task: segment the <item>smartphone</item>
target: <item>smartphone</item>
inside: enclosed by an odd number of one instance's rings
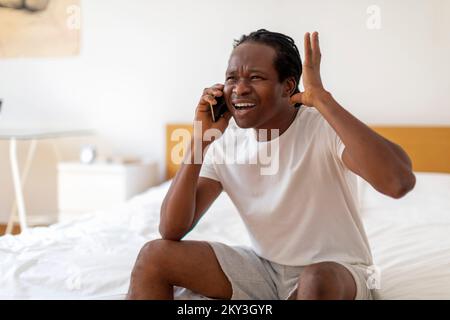
[[[215,97],[215,99],[217,102],[217,104],[211,106],[212,110],[212,112],[211,113],[213,122],[217,122],[224,113],[228,110],[224,96],[219,96],[221,97]]]

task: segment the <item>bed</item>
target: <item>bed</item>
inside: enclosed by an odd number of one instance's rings
[[[87,213],[75,221],[31,229],[28,234],[0,236],[0,299],[123,299],[127,291],[130,273],[142,244],[159,237],[158,228],[160,205],[178,165],[170,160],[170,151],[180,141],[174,141],[173,132],[177,129],[190,130],[190,126],[185,124],[172,124],[167,126],[167,182],[152,188],[113,209]],[[362,217],[368,236],[375,262],[380,272],[380,289],[375,291],[375,299],[450,299],[450,128],[422,127],[373,127],[380,133],[403,146],[412,157],[417,179],[416,188],[401,200],[394,200],[379,194],[363,180],[359,180],[359,192]],[[218,241],[232,245],[249,245],[250,241],[233,205],[226,194],[222,193],[193,231],[185,239]],[[207,299],[181,287],[175,289],[176,299]]]

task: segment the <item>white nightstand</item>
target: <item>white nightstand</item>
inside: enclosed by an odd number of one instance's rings
[[[133,196],[142,192],[158,183],[158,168],[157,163],[143,164],[123,164],[105,163],[83,164],[75,162],[67,162],[58,164],[58,195],[59,221],[69,221],[83,213],[95,210],[107,209],[116,205],[120,204],[129,199]]]

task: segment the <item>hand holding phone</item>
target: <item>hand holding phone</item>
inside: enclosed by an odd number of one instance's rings
[[[196,109],[194,121],[202,122],[202,127],[201,137],[203,137],[206,131],[210,129],[218,129],[223,133],[226,129],[232,116],[230,111],[228,110],[223,93],[224,88],[223,84],[218,83],[213,86],[204,89]]]
[[[216,97],[215,99],[217,103],[217,104],[214,105],[210,104],[212,120],[213,122],[217,122],[224,113],[228,110],[224,96],[223,95],[219,97]]]

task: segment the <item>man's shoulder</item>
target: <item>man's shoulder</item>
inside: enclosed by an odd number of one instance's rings
[[[301,135],[306,136],[315,137],[318,132],[323,132],[326,128],[327,122],[320,112],[316,109],[312,107],[302,107],[301,114],[297,119],[297,123],[296,130],[300,132]]]
[[[315,123],[321,123],[325,120],[320,112],[316,109],[312,107],[304,107],[304,109],[301,115],[301,120],[302,118],[304,122]]]

